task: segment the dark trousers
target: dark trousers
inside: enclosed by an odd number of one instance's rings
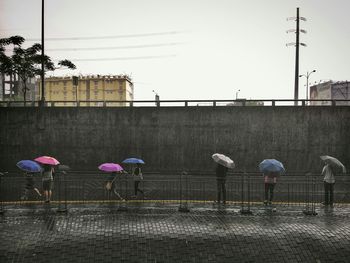
[[[140,181],[134,181],[134,189],[135,197],[139,191],[141,194],[145,194],[144,193],[139,187],[139,185]]]
[[[217,182],[217,200],[220,204],[221,199],[225,204],[226,200],[226,185],[225,187],[226,180],[218,179]],[[222,195],[222,200],[221,198],[221,193]]]
[[[325,199],[325,203],[326,205],[330,204],[328,205],[333,205],[334,195],[334,184],[336,183],[330,183],[324,182]]]
[[[265,200],[269,200],[271,202],[273,198],[273,194],[275,193],[273,193],[275,185],[276,184],[269,183],[265,183]],[[269,195],[270,192],[270,197],[268,197]]]

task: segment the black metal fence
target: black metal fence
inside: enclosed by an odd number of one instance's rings
[[[140,184],[140,188],[145,194],[134,194],[134,181],[130,175],[123,175],[118,178],[110,191],[106,189],[106,175],[92,172],[71,172],[67,174],[59,173],[55,175],[51,206],[57,207],[59,211],[65,211],[71,206],[94,203],[99,205],[115,203],[121,208],[137,205],[157,204],[159,205],[172,204],[180,207],[180,209],[187,210],[191,207],[198,205],[202,206],[215,204],[217,197],[217,186],[215,176],[194,175],[188,174],[170,175],[146,174],[144,179]],[[324,199],[324,188],[321,175],[306,174],[280,176],[275,187],[273,202],[274,206],[295,207],[302,209],[312,214]],[[249,211],[254,207],[259,207],[263,205],[264,197],[264,185],[263,178],[260,174],[252,173],[238,173],[228,175],[226,182],[226,189],[227,193],[226,200],[227,206],[240,207],[242,211]],[[32,190],[24,199],[25,177],[10,173],[0,178],[0,208],[2,212],[8,208],[14,208],[26,206],[42,205],[45,200]],[[350,178],[346,176],[337,176],[334,195],[335,206],[350,203]],[[34,177],[34,186],[41,190],[41,177]]]

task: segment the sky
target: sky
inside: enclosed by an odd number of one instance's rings
[[[296,8],[300,7],[300,16],[305,17],[308,21],[301,21],[301,28],[308,32],[300,35],[301,41],[308,46],[300,48],[300,75],[316,70],[308,79],[311,84],[329,80],[338,81],[350,80],[350,23],[349,18],[350,0],[156,0],[45,0],[45,52],[54,60],[69,59],[78,66],[75,71],[61,70],[46,74],[58,76],[85,74],[115,75],[124,74],[130,75],[134,83],[134,100],[153,100],[156,92],[162,100],[218,99],[228,100],[237,98],[256,99],[294,99],[295,47],[285,44],[295,42],[295,33],[285,32],[296,27],[295,20],[287,21],[287,17],[296,17]],[[41,0],[0,0],[0,38],[20,35],[26,39],[26,47],[41,40]],[[306,78],[302,77],[299,81],[299,98],[306,98]]]

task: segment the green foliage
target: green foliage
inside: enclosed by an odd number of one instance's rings
[[[69,69],[75,69],[76,67],[71,61],[67,60],[63,60],[58,62],[57,68],[49,56],[45,55],[44,56],[40,53],[42,49],[41,45],[38,43],[33,44],[30,48],[22,48],[22,44],[24,43],[24,38],[20,36],[13,36],[9,38],[4,38],[0,39],[0,72],[9,75],[13,74],[17,74],[23,83],[23,87],[24,101],[26,101],[26,91],[29,90],[26,85],[28,79],[36,76],[40,76],[42,73],[41,65],[44,63],[44,71],[53,71],[58,68],[65,67]],[[12,55],[5,55],[5,47],[9,45],[13,45],[14,47]]]

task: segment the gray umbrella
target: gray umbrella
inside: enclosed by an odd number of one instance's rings
[[[333,168],[337,169],[341,169],[343,173],[346,173],[346,169],[344,165],[336,158],[331,156],[325,155],[321,156],[320,155],[321,160],[322,160],[326,163],[331,165]]]

